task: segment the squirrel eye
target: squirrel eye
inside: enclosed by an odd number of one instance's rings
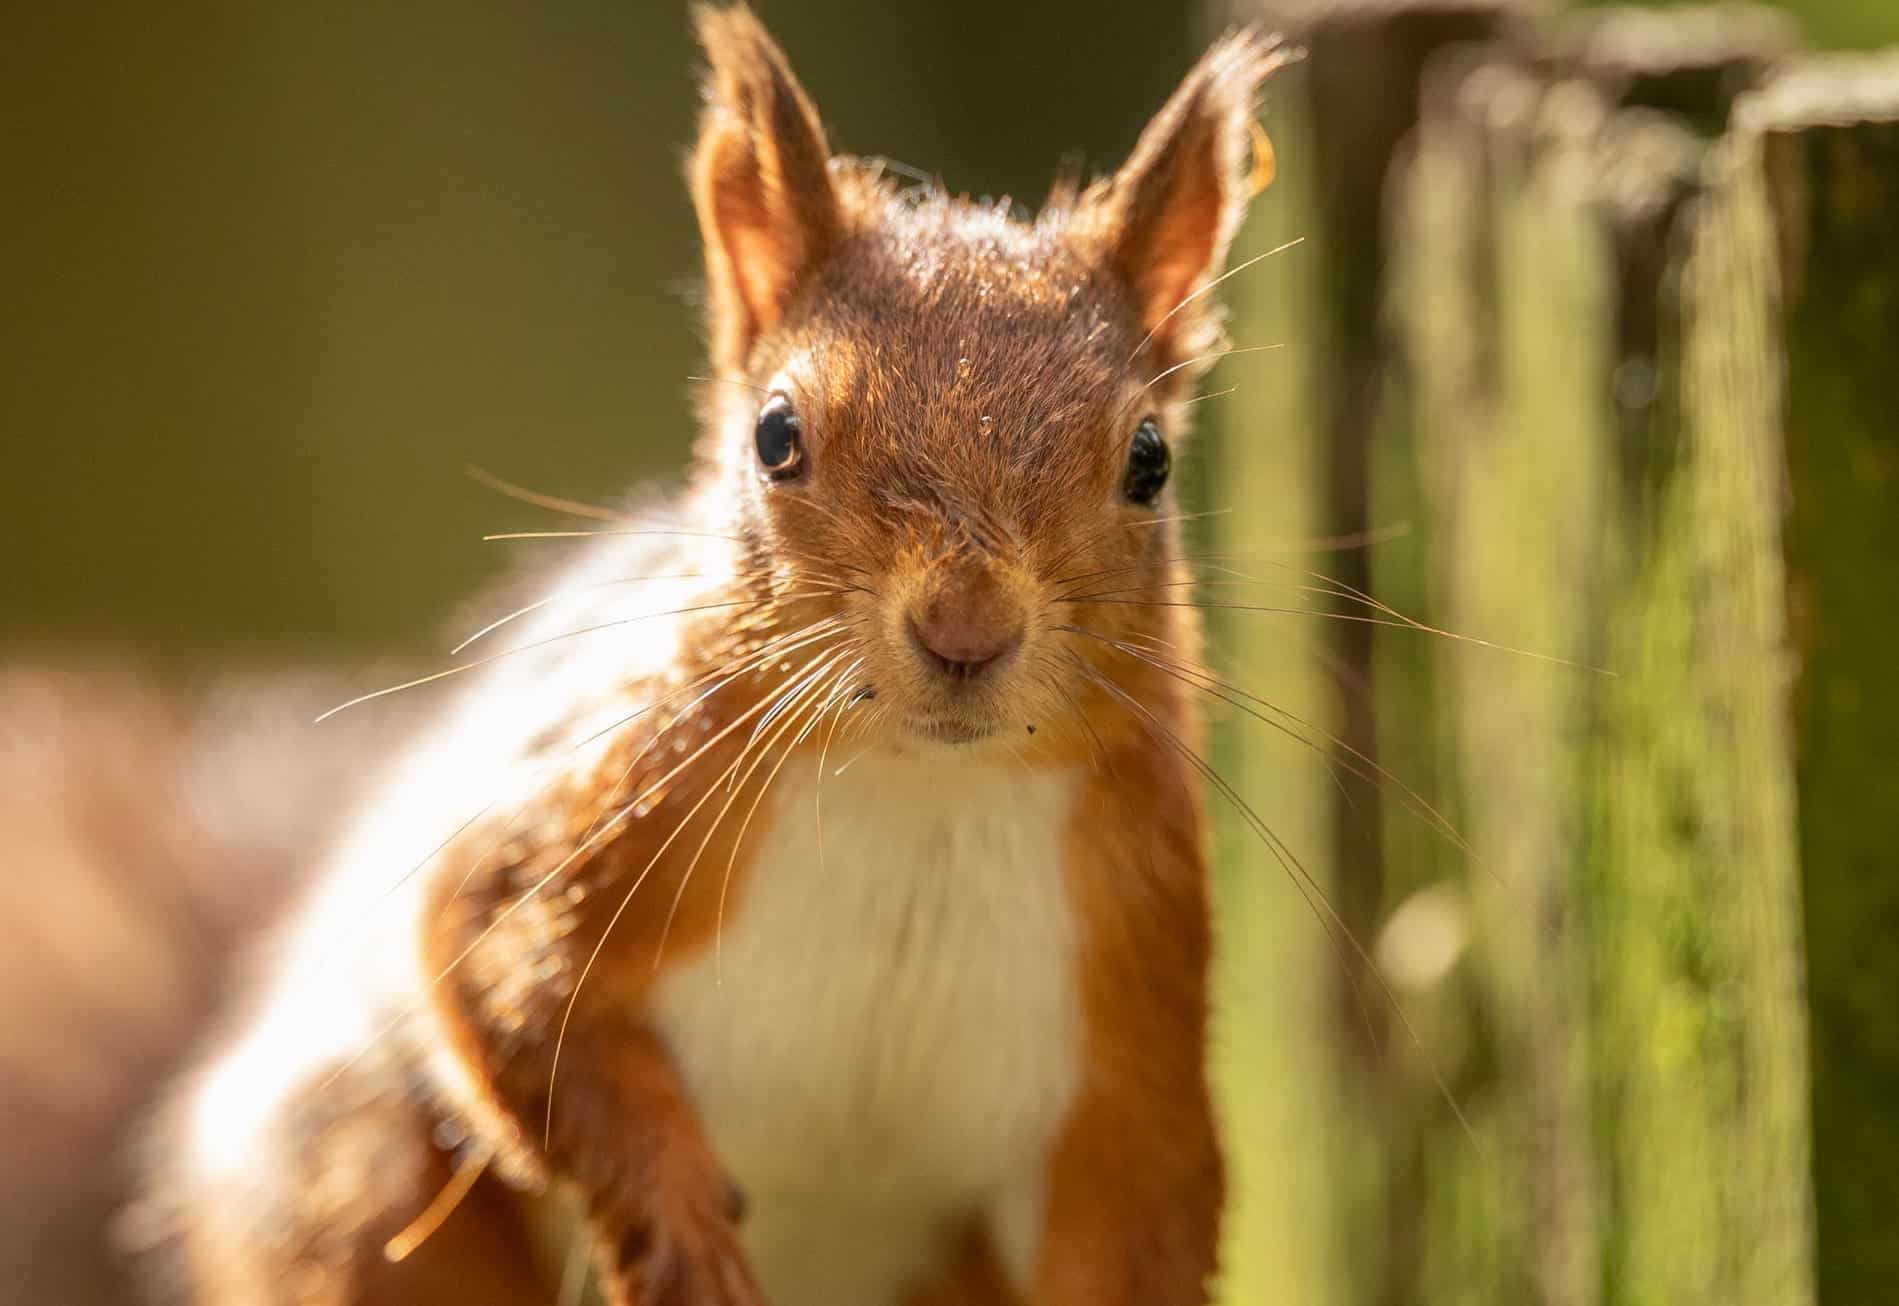
[[[799,474],[803,459],[799,421],[788,400],[783,395],[775,395],[769,399],[758,418],[754,436],[756,452],[761,469],[771,479],[788,479]]]
[[[1151,416],[1140,423],[1130,445],[1122,489],[1126,500],[1141,506],[1150,506],[1159,495],[1167,482],[1171,466],[1170,450]]]

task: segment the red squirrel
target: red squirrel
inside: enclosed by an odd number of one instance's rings
[[[711,354],[693,482],[668,511],[605,525],[543,596],[469,649],[453,703],[393,758],[341,826],[316,887],[277,941],[254,1002],[184,1085],[155,1133],[143,1219],[176,1298],[197,1303],[554,1302],[559,1274],[535,1233],[556,1197],[577,1213],[604,1297],[629,1306],[870,1306],[933,1302],[1148,1306],[1205,1301],[1214,1267],[1224,1176],[1207,1080],[1209,894],[1192,691],[1151,656],[1197,657],[1196,612],[1160,599],[1188,579],[1168,476],[1193,380],[1219,346],[1210,289],[1250,196],[1254,101],[1283,49],[1257,32],[1230,33],[1205,53],[1111,177],[1058,190],[1037,217],[895,182],[879,164],[837,155],[779,47],[742,6],[696,11],[710,73],[688,180],[705,248]]]

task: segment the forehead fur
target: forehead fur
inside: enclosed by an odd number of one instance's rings
[[[779,338],[783,361],[793,359],[811,436],[827,467],[850,466],[886,501],[940,499],[973,475],[987,494],[1013,491],[1019,510],[1047,501],[1053,491],[1095,484],[1107,494],[1119,449],[1140,415],[1127,411],[1129,357],[1139,341],[1139,322],[1126,293],[1102,266],[1086,223],[1068,206],[1056,205],[1031,222],[1000,205],[972,203],[935,193],[897,193],[865,170],[846,182],[853,220],[839,254],[819,267]]]
[[[1083,366],[1105,378],[1124,373],[1139,329],[1132,301],[1102,265],[1088,225],[1071,206],[1056,203],[1032,222],[1016,216],[1006,202],[977,204],[932,191],[899,192],[868,178],[845,188],[854,216],[839,254],[815,268],[798,323],[881,341],[896,358],[1007,363],[1019,380],[1057,382],[1066,367]]]

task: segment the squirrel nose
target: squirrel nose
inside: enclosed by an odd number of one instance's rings
[[[910,638],[924,662],[951,679],[970,680],[1001,661],[1023,641],[1023,618],[1020,610],[994,575],[987,570],[954,572],[939,583],[923,602],[910,612],[907,625]]]

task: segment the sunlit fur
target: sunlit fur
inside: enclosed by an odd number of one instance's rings
[[[751,390],[717,386],[707,449],[753,533],[754,556],[791,589],[800,575],[843,562],[869,574],[869,589],[811,605],[862,621],[869,635],[862,677],[877,693],[878,712],[891,736],[920,740],[928,723],[948,720],[1028,744],[1027,726],[1055,724],[1073,710],[1060,695],[1087,689],[1066,659],[1074,645],[1051,628],[1076,616],[1055,600],[1091,589],[1085,579],[1139,566],[1162,567],[1178,546],[1171,529],[1142,527],[1155,511],[1131,508],[1118,496],[1126,446],[1140,417],[1165,408],[1167,396],[1144,392],[1125,364],[1141,330],[1098,269],[1076,254],[1062,215],[1034,226],[933,196],[910,200],[876,193],[902,226],[877,221],[820,277],[810,297],[823,314],[794,321],[762,346],[748,375],[767,390],[789,396],[802,419],[806,472],[798,481],[772,482],[757,475],[748,437],[759,402]],[[940,575],[978,562],[997,571],[1027,616],[1026,643],[1001,676],[970,686],[946,684],[909,649],[902,623]]]
[[[1202,842],[1194,610],[1151,598],[1188,579],[1171,492],[1141,507],[1120,497],[1128,441],[1147,416],[1179,447],[1191,381],[1217,351],[1218,311],[1200,291],[1218,271],[1246,198],[1248,119],[1276,47],[1243,33],[1209,51],[1112,178],[1054,199],[1038,219],[892,183],[875,164],[836,158],[782,55],[744,9],[699,12],[712,72],[689,179],[706,245],[712,361],[694,482],[668,511],[607,525],[577,562],[447,669],[463,692],[344,823],[321,887],[286,928],[250,1014],[180,1102],[161,1205],[173,1212],[172,1258],[195,1300],[237,1303],[298,1296],[349,1301],[511,1300],[532,1265],[470,1283],[456,1271],[522,1241],[506,1186],[574,1193],[610,1300],[689,1305],[760,1302],[732,1181],[762,1184],[757,1249],[784,1306],[919,1289],[973,1301],[1118,1306],[1202,1299],[1224,1188],[1204,1069],[1210,929]],[[1022,625],[1021,645],[975,679],[949,676],[917,652],[906,623],[942,587],[975,574]],[[901,1188],[921,1226],[893,1233],[864,1220],[819,1272],[769,1251],[825,1231],[826,1203]],[[791,401],[805,441],[799,477],[761,476],[751,434],[771,395]],[[445,1184],[451,1153],[485,1172],[458,1213],[420,1238],[409,1224]],[[838,1147],[852,1172],[833,1176],[819,1143]],[[761,1119],[786,1137],[746,1142]]]
[[[801,228],[818,212],[817,230],[768,243],[734,233],[736,249],[821,251],[757,333],[732,329],[750,310],[714,299],[726,381],[702,388],[707,434],[699,453],[758,564],[792,589],[799,574],[846,564],[876,583],[815,608],[853,617],[870,633],[863,675],[878,694],[878,717],[894,737],[927,738],[930,723],[948,721],[1024,746],[1028,727],[1073,717],[1075,699],[1097,693],[1073,660],[1112,662],[1101,645],[1061,636],[1056,628],[1081,618],[1111,637],[1149,636],[1192,658],[1192,624],[1178,613],[1110,605],[1077,611],[1076,596],[1186,579],[1170,496],[1138,509],[1119,497],[1129,441],[1149,415],[1177,448],[1189,433],[1182,399],[1219,346],[1217,304],[1184,301],[1222,261],[1244,201],[1245,127],[1256,86],[1278,57],[1271,45],[1244,36],[1215,47],[1147,132],[1124,172],[1077,195],[1059,194],[1033,221],[1006,203],[976,205],[929,187],[902,187],[875,162],[833,159],[823,201],[787,194],[779,227]],[[943,574],[971,564],[994,569],[1027,614],[1026,644],[1005,675],[976,688],[944,686],[905,646],[903,617]],[[774,482],[758,475],[749,436],[761,405],[773,393],[789,398],[801,420],[807,460],[800,479]],[[731,116],[714,105],[695,171],[708,246],[720,247],[722,208],[708,177]],[[705,20],[709,41],[752,59],[750,23],[723,13]],[[773,85],[781,74],[773,51],[755,78]],[[822,135],[814,118],[798,124],[820,144]]]

